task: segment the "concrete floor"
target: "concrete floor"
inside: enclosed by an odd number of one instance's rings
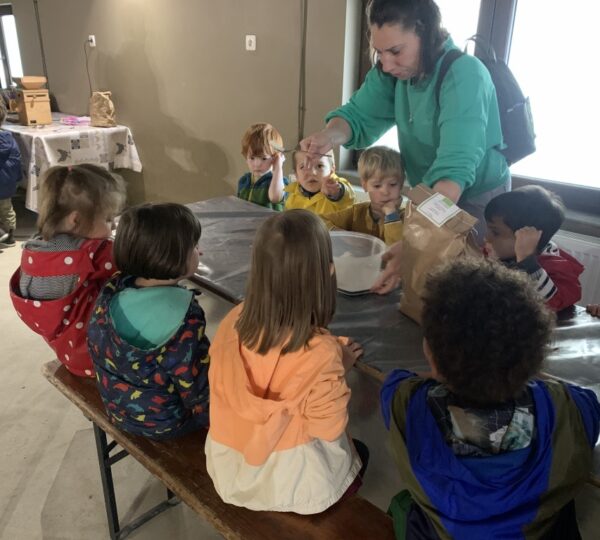
[[[3,350],[0,360],[0,497],[0,540],[92,540],[109,538],[93,434],[90,424],[74,406],[48,383],[40,374],[40,365],[54,357],[47,345],[18,319],[11,305],[6,284],[19,263],[20,249],[16,247],[0,251],[0,282],[5,284],[0,299],[0,322]],[[348,376],[352,391],[350,432],[369,446],[371,457],[361,495],[385,510],[391,496],[401,489],[401,481],[387,450],[387,437],[378,413],[378,382],[355,370]],[[115,483],[121,519],[125,523],[161,500],[166,492],[161,484],[132,458],[127,458],[115,467]],[[157,517],[129,537],[133,539],[151,540],[168,537],[176,540],[221,538],[215,531],[184,505],[179,505]],[[580,526],[585,540],[597,539],[600,526],[600,490],[587,486],[577,501]],[[207,295],[201,302],[207,316],[209,337],[218,323],[231,306],[220,299]],[[18,237],[25,240],[33,230],[34,215],[22,209],[22,204],[16,205],[19,218]]]

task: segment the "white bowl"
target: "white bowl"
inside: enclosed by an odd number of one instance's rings
[[[340,291],[350,293],[367,292],[376,281],[381,271],[381,258],[387,248],[384,242],[378,238],[367,234],[345,231],[330,231],[331,235],[334,263],[336,271],[337,286]]]

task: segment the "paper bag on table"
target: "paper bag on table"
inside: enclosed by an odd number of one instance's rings
[[[415,321],[421,323],[422,297],[427,273],[443,262],[465,256],[483,257],[482,252],[475,242],[472,228],[478,220],[461,209],[449,199],[425,186],[420,183],[408,193],[409,203],[405,212],[403,231],[403,244],[400,268],[402,280],[402,295],[400,305],[400,310]]]
[[[109,91],[104,92],[94,91],[90,99],[90,125],[96,127],[113,127],[117,125],[116,123],[115,108],[111,98],[111,92]]]

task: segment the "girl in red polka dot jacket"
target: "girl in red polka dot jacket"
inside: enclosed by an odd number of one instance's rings
[[[114,217],[123,209],[126,195],[123,179],[95,165],[84,164],[76,166],[51,168],[40,186],[40,209],[37,223],[39,232],[23,244],[21,264],[10,280],[10,293],[13,304],[20,318],[35,332],[43,337],[69,371],[78,376],[93,376],[93,369],[86,342],[87,326],[96,299],[103,285],[115,271],[112,252],[111,230]]]

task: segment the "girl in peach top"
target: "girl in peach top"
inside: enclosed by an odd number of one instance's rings
[[[346,493],[357,491],[368,456],[367,448],[357,441],[356,448],[346,431],[350,393],[344,376],[362,352],[361,347],[350,340],[333,336],[326,329],[335,311],[336,287],[330,238],[326,228],[317,216],[305,210],[292,210],[268,218],[257,232],[245,302],[231,311],[221,323],[210,349],[209,382],[211,389],[210,429],[206,442],[207,469],[221,498],[226,502],[256,510],[290,511],[302,514],[318,513],[332,505]]]

